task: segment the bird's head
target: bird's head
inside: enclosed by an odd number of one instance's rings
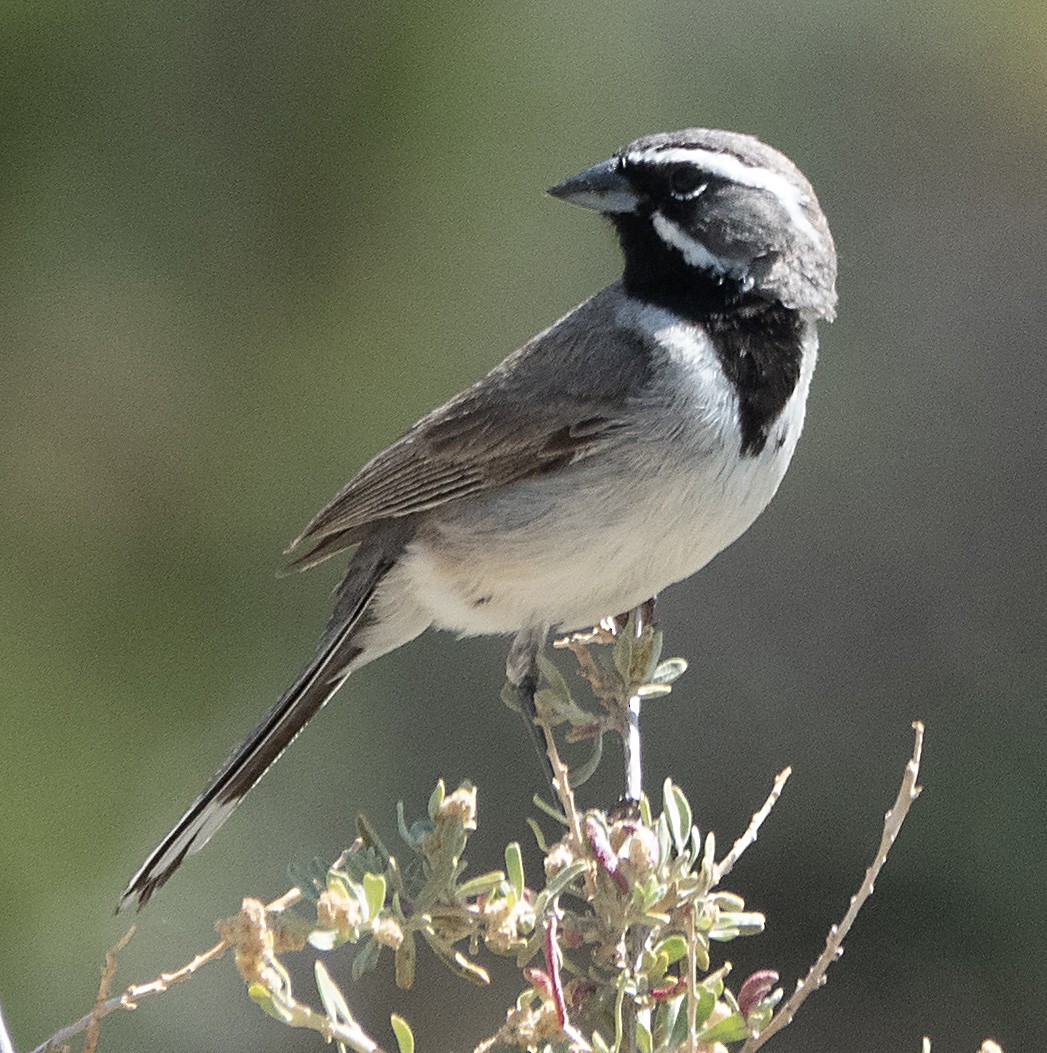
[[[625,290],[650,300],[692,305],[695,314],[732,296],[757,297],[832,320],[835,308],[836,253],[828,225],[810,183],[787,157],[752,136],[716,130],[690,129],[640,138],[606,159],[549,189],[554,197],[604,213],[617,228],[625,258]]]

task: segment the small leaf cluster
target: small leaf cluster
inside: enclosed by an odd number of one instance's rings
[[[478,985],[490,982],[480,956],[485,951],[516,960],[526,985],[496,1032],[476,1052],[617,1053],[626,1048],[648,1053],[724,1053],[729,1043],[743,1041],[765,1028],[781,995],[775,973],[764,969],[745,980],[735,996],[724,983],[731,965],[715,960],[715,946],[764,929],[763,915],[746,909],[742,896],[717,886],[728,867],[717,863],[714,835],[700,835],[684,792],[667,779],[658,816],[646,798],[607,810],[578,810],[573,790],[599,758],[603,732],[625,730],[628,699],[664,696],[686,668],[682,659],[661,660],[661,635],[650,628],[637,634],[629,626],[559,642],[573,651],[599,705],[580,706],[554,664],[541,661],[543,680],[536,697],[539,723],[546,727],[557,784],[558,808],[538,801],[544,814],[560,824],[559,840],[548,840],[536,822],[530,821],[544,858],[542,880],[528,883],[519,844],[507,845],[504,868],[468,878],[465,855],[477,822],[477,789],[465,782],[450,793],[438,782],[423,817],[408,823],[400,805],[397,826],[405,851],[392,854],[369,822],[360,816],[356,842],[329,868],[318,866],[295,875],[302,893],[315,904],[315,923],[307,923],[309,945],[322,952],[349,942],[359,947],[350,972],[354,981],[391,954],[397,985],[408,989],[415,981],[417,956],[425,947],[459,976]],[[344,996],[318,961],[316,977],[325,1011],[326,1035],[358,1049],[374,1048],[352,1040],[355,1027]],[[587,762],[569,770],[560,762],[552,736],[553,725],[567,725],[567,739],[593,738],[598,746]],[[278,995],[275,1013],[254,985],[251,997],[289,1024],[290,991]],[[399,1017],[393,1023],[401,1050],[414,1039]],[[596,656],[590,648],[594,642],[614,644]]]
[[[741,896],[715,887],[715,837],[700,837],[684,793],[667,779],[663,791],[663,812],[655,818],[646,799],[641,801],[636,814],[609,814],[595,809],[584,814],[584,837],[580,846],[569,833],[548,852],[545,865],[548,879],[571,873],[571,882],[562,888],[545,923],[555,914],[558,935],[556,971],[562,976],[558,991],[547,954],[546,969],[530,969],[531,988],[522,995],[503,1028],[485,1048],[490,1053],[519,1049],[538,1049],[549,1053],[578,1049],[615,1050],[621,1047],[626,1024],[623,1009],[628,1002],[636,1009],[635,1028],[639,1048],[650,1053],[665,1053],[686,1047],[692,1030],[700,1051],[743,1040],[766,1025],[782,992],[772,989],[778,977],[766,970],[749,979],[735,999],[724,983],[730,965],[712,966],[712,945],[763,931],[764,916],[747,910]],[[574,1036],[564,1031],[560,1017],[571,1020]]]
[[[626,703],[634,696],[642,700],[651,700],[669,695],[673,684],[688,668],[683,658],[660,659],[663,643],[662,633],[648,626],[637,636],[631,620],[624,625],[609,624],[590,633],[578,634],[556,641],[556,648],[572,650],[579,663],[580,672],[588,682],[596,703],[595,708],[578,700],[557,666],[543,655],[537,658],[543,684],[534,696],[540,722],[550,727],[566,726],[566,742],[593,741],[593,747],[589,757],[571,766],[571,784],[577,788],[589,780],[602,759],[604,735],[609,731],[625,734]],[[518,693],[509,683],[502,690],[502,701],[512,709],[519,709]],[[609,654],[593,649],[592,644],[611,645]]]
[[[361,945],[351,968],[354,980],[377,965],[383,947],[393,952],[397,985],[405,989],[413,986],[419,941],[462,978],[481,984],[489,983],[488,973],[474,958],[480,939],[500,951],[514,950],[522,940],[521,934],[535,927],[534,911],[524,898],[522,886],[517,889],[503,871],[493,871],[464,881],[464,854],[470,833],[476,828],[476,789],[466,782],[449,794],[441,780],[431,795],[426,817],[407,824],[399,807],[399,834],[409,851],[406,864],[390,852],[364,817],[358,819],[359,838],[320,879],[312,877],[312,897],[316,903],[317,928],[309,934],[309,943],[318,950],[327,950],[348,942]],[[469,947],[469,954],[455,946],[464,942]],[[511,847],[506,855],[518,855],[519,847]]]
[[[432,793],[426,818],[398,826],[412,858],[402,867],[364,820],[356,843],[322,876],[310,879],[317,920],[307,939],[317,951],[349,942],[361,945],[352,967],[353,980],[378,964],[383,948],[392,952],[397,984],[408,988],[414,981],[417,946],[422,943],[461,978],[486,985],[488,973],[476,958],[482,945],[496,954],[515,958],[527,982],[501,1029],[478,1048],[485,1051],[538,1050],[549,1053],[579,1049],[614,1050],[621,1046],[626,1002],[638,1007],[635,1023],[640,1048],[652,1053],[668,1053],[686,1046],[692,1028],[700,1051],[740,1040],[764,1026],[782,992],[770,990],[778,978],[768,971],[751,978],[735,998],[724,983],[730,965],[713,966],[713,945],[762,931],[764,916],[747,910],[740,896],[714,887],[715,840],[711,833],[701,838],[682,790],[666,781],[661,815],[653,816],[648,800],[620,815],[592,809],[580,817],[584,833],[580,841],[569,832],[546,849],[543,888],[527,887],[519,844],[507,847],[505,869],[466,879],[464,853],[476,823],[476,789],[466,784],[448,794],[441,782]],[[344,999],[326,973],[316,975],[324,1004],[333,1020],[351,1020]]]

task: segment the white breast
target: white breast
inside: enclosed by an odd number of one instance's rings
[[[554,475],[536,478],[476,501],[452,507],[412,543],[398,570],[410,594],[430,612],[433,624],[467,634],[511,632],[536,624],[578,628],[627,610],[701,568],[749,527],[774,495],[787,468],[803,426],[806,400],[816,357],[814,324],[807,328],[800,382],[771,431],[763,451],[755,457],[741,455],[737,397],[705,332],[663,310],[623,299],[617,324],[653,334],[667,356],[635,403],[635,421],[611,447]]]

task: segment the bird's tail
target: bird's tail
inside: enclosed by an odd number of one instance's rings
[[[129,883],[117,906],[117,912],[136,902],[139,909],[146,904],[154,892],[167,881],[187,856],[198,852],[229,817],[243,799],[308,722],[348,678],[348,674],[377,655],[365,654],[360,631],[370,602],[390,563],[385,560],[372,564],[363,582],[351,570],[342,588],[337,613],[316,656],[258,726],[234,752],[172,830],[155,849]]]

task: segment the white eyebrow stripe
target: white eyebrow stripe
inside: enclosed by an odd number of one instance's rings
[[[697,148],[676,147],[653,151],[635,151],[626,155],[626,163],[670,164],[683,162],[696,165],[703,171],[755,189],[763,190],[773,195],[785,210],[796,227],[801,230],[815,243],[821,243],[823,239],[805,214],[803,207],[810,199],[781,173],[762,167],[754,167],[744,164],[736,155]]]

